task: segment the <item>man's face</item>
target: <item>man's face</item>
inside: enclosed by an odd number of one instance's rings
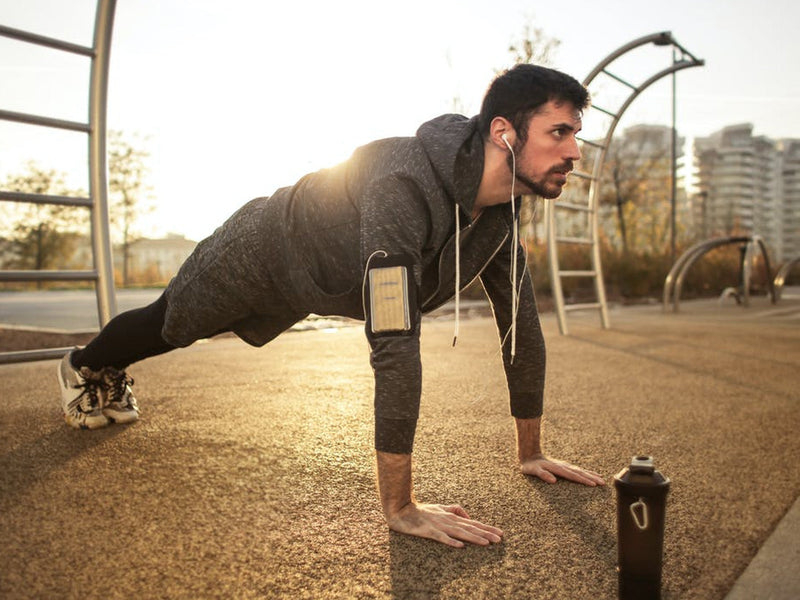
[[[581,155],[576,137],[582,126],[580,111],[576,109],[569,103],[557,103],[550,101],[530,118],[527,140],[523,145],[517,137],[513,146],[516,157],[516,193],[533,194],[550,199],[558,197],[567,179],[567,175],[573,168],[573,162],[580,159]],[[512,165],[512,159],[509,153],[509,169]]]

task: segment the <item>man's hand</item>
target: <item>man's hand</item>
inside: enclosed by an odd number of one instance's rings
[[[463,547],[465,542],[482,545],[499,542],[503,534],[501,530],[472,520],[462,507],[455,505],[420,504],[414,501],[412,482],[411,455],[386,453],[377,451],[377,464],[378,486],[384,514],[389,528],[397,532],[435,540],[454,547]]]
[[[562,461],[548,458],[543,454],[541,444],[541,418],[527,419],[516,419],[517,449],[521,469],[524,474],[537,477],[548,483],[555,483],[559,477],[589,486],[605,485],[605,481],[599,474]]]
[[[418,504],[411,502],[394,515],[387,515],[387,521],[390,529],[402,533],[435,540],[450,546],[459,548],[465,546],[464,542],[485,546],[494,543],[500,542],[503,533],[500,529],[472,520],[463,508],[457,505]]]
[[[541,454],[530,458],[521,463],[521,470],[523,474],[534,476],[548,483],[556,483],[558,477],[592,487],[605,485],[604,479],[597,473],[579,467],[561,460],[551,459]]]

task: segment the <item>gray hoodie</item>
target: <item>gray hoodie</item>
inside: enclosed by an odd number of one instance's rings
[[[346,163],[307,175],[291,187],[278,189],[272,196],[249,203],[199,247],[168,288],[168,307],[164,338],[179,347],[227,326],[252,345],[262,345],[308,313],[365,318],[363,290],[366,261],[378,251],[410,259],[417,293],[415,328],[410,335],[368,336],[375,379],[375,446],[379,451],[411,453],[422,391],[418,317],[454,297],[456,264],[455,240],[456,205],[460,213],[460,290],[478,276],[491,302],[501,340],[512,325],[511,247],[513,220],[510,204],[486,208],[473,223],[471,215],[483,169],[484,143],[475,119],[446,114],[422,125],[414,137],[379,140],[357,149]],[[529,274],[520,268],[523,280],[519,295],[516,354],[512,363],[508,340],[503,345],[503,361],[509,389],[512,416],[529,419],[541,415],[545,365],[545,349]],[[198,305],[223,306],[227,303],[238,307],[223,323],[220,316],[201,316]],[[515,248],[520,266],[525,263],[522,247]],[[196,283],[203,278],[218,277],[214,282]],[[272,301],[257,300],[271,294]]]

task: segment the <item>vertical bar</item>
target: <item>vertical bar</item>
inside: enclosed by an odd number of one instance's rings
[[[671,258],[670,262],[674,263],[676,256],[676,201],[677,179],[677,140],[676,117],[676,71],[673,71],[671,76],[672,80],[672,118],[671,167],[671,202],[670,225],[671,247],[670,245]],[[672,54],[673,65],[676,61],[676,50],[673,45]]]
[[[567,326],[560,272],[558,261],[558,249],[556,240],[555,221],[555,206],[554,201],[544,200],[545,212],[545,220],[547,224],[548,261],[550,266],[551,286],[553,297],[555,301],[555,306],[560,333],[563,335],[568,335],[568,330]]]
[[[599,230],[599,194],[590,194],[590,225],[593,240],[591,252],[593,270],[595,271],[594,280],[596,297],[599,304],[601,323],[602,329],[610,329],[610,321],[608,313],[607,302],[602,271],[602,267]],[[589,189],[596,192],[598,188]],[[609,145],[611,140],[608,140]],[[591,183],[594,185],[595,181]]]
[[[91,129],[89,137],[90,177],[90,195],[93,201],[92,220],[91,226],[94,261],[98,277],[96,286],[99,324],[103,326],[116,314],[117,310],[114,286],[113,259],[109,228],[108,187],[106,144],[107,130],[107,95],[111,40],[116,0],[98,0],[95,24],[90,90],[89,124]]]

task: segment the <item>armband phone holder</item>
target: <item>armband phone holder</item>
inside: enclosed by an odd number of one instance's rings
[[[415,329],[416,309],[416,287],[413,275],[413,262],[410,257],[399,255],[383,257],[375,256],[368,263],[365,281],[367,330],[373,336],[410,334]]]

